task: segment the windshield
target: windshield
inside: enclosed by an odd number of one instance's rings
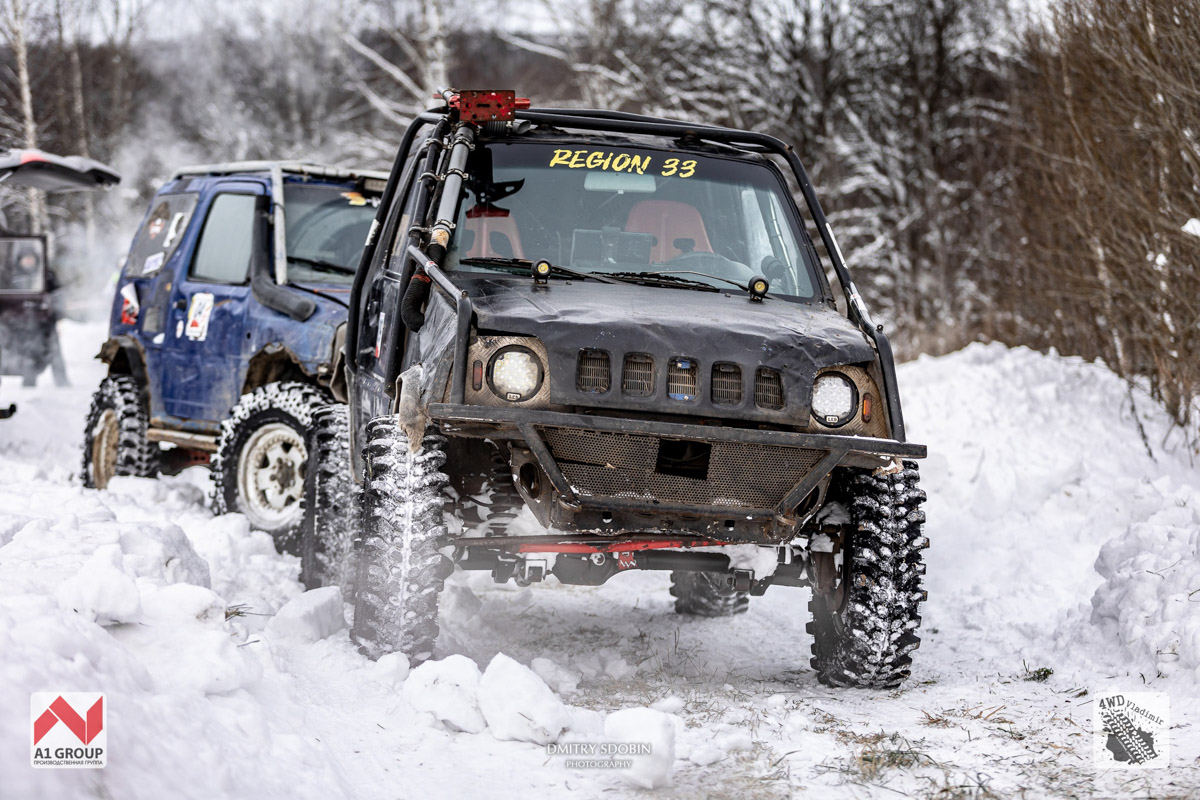
[[[345,184],[300,183],[289,182],[284,185],[286,224],[286,241],[289,281],[351,284],[363,245],[376,213],[378,196],[364,194]]]
[[[39,237],[2,237],[0,241],[0,293],[40,293],[45,291],[45,242]]]
[[[468,178],[445,268],[450,269],[504,269],[495,259],[545,259],[555,265],[589,273],[660,273],[727,289],[729,280],[743,284],[759,273],[770,279],[772,293],[805,299],[815,297],[813,267],[806,258],[784,188],[777,174],[764,164],[664,150],[522,142],[478,145],[468,161]]]

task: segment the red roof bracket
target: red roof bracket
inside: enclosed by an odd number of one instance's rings
[[[530,108],[529,98],[517,98],[514,90],[452,90],[446,95],[449,107],[458,110],[460,121],[474,123],[484,123],[494,121],[510,121],[514,119],[516,110]]]

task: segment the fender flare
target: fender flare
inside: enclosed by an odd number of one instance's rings
[[[145,352],[140,342],[134,337],[127,335],[117,335],[105,341],[96,357],[109,366],[109,374],[128,374],[135,378],[143,388],[147,386],[147,378]]]
[[[306,366],[295,352],[281,342],[270,342],[253,355],[246,363],[246,370],[240,390],[242,395],[268,383],[287,380],[318,385],[317,376]]]

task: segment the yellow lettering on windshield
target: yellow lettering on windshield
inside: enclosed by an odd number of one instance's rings
[[[587,156],[586,163],[587,168],[592,169],[602,169],[607,170],[612,159],[612,154],[599,151],[594,151]]]
[[[645,174],[652,167],[654,160],[653,155],[596,150],[554,149],[549,163],[550,167],[563,166],[573,169],[581,168],[596,170]],[[695,174],[698,164],[696,160],[682,161],[678,158],[667,158],[658,174],[664,177],[690,178]]]

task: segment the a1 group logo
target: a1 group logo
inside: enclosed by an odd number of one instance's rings
[[[33,767],[70,768],[104,768],[107,762],[107,706],[103,693],[77,692],[61,693],[40,692],[31,694],[31,763]]]

